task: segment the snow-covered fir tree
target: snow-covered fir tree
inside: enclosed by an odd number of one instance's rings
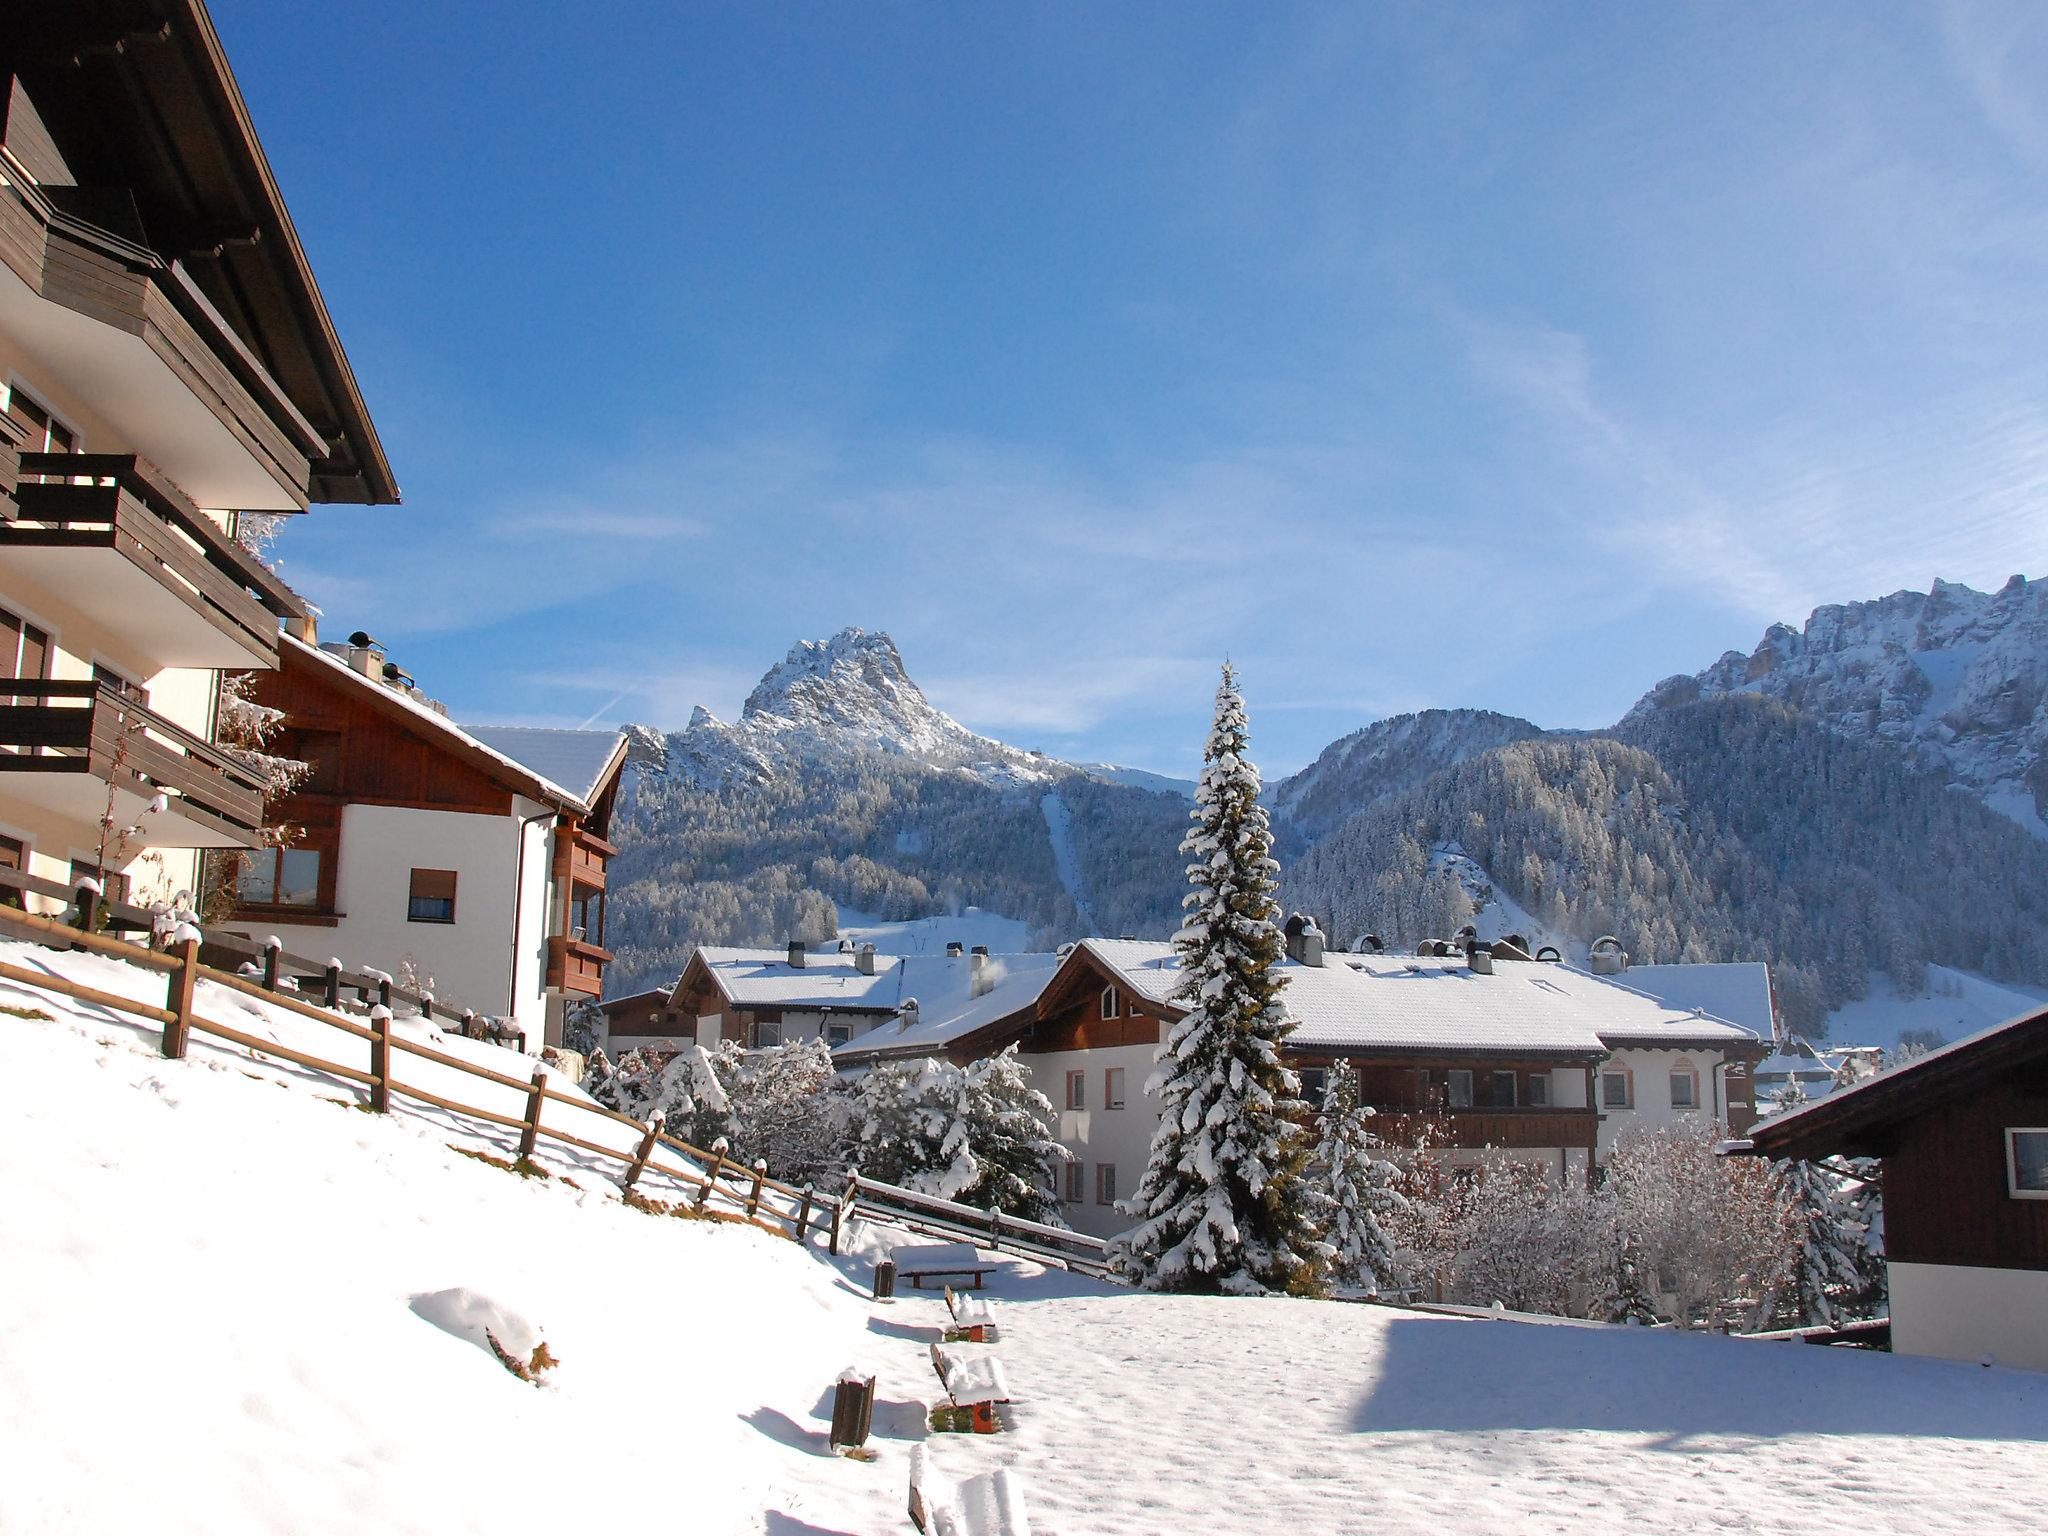
[[[1612,1262],[1597,1274],[1588,1313],[1593,1319],[1611,1323],[1654,1325],[1660,1320],[1652,1275],[1648,1272],[1640,1242],[1632,1233],[1610,1232],[1608,1236]]]
[[[1329,1201],[1303,1174],[1311,1150],[1297,1076],[1280,1062],[1279,1044],[1291,1027],[1280,1002],[1282,940],[1273,890],[1277,872],[1258,771],[1247,756],[1248,721],[1233,669],[1225,664],[1184,854],[1190,857],[1187,917],[1175,940],[1182,976],[1174,997],[1189,1009],[1163,1041],[1146,1091],[1160,1095],[1163,1110],[1138,1190],[1121,1208],[1138,1223],[1112,1244],[1111,1262],[1121,1275],[1148,1288],[1250,1294],[1318,1289],[1330,1250],[1317,1236]]]
[[[961,1197],[964,1203],[1041,1222],[1064,1225],[1052,1181],[1054,1167],[1065,1160],[1066,1152],[1054,1137],[1057,1116],[1049,1099],[1032,1087],[1014,1043],[999,1054],[973,1062],[965,1071],[969,1144],[980,1173],[976,1183]]]
[[[1311,1164],[1314,1175],[1334,1204],[1323,1237],[1332,1250],[1329,1273],[1334,1282],[1374,1292],[1397,1283],[1398,1257],[1384,1220],[1407,1205],[1396,1187],[1400,1170],[1376,1154],[1380,1144],[1370,1130],[1371,1109],[1359,1103],[1358,1074],[1350,1061],[1339,1061],[1329,1070],[1316,1123],[1317,1143]]]
[[[1791,1271],[1786,1288],[1786,1302],[1805,1326],[1836,1327],[1865,1285],[1865,1274],[1857,1259],[1865,1247],[1867,1235],[1852,1206],[1845,1180],[1836,1172],[1814,1161],[1794,1159],[1773,1164],[1781,1196],[1788,1208],[1793,1249]]]

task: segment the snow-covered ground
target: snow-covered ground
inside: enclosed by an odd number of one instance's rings
[[[880,953],[900,955],[944,954],[946,943],[956,941],[968,946],[986,945],[991,954],[1015,954],[1029,952],[1030,924],[970,906],[958,914],[890,922],[843,906],[838,908],[838,936],[860,943],[873,943]]]
[[[1094,919],[1084,891],[1072,835],[1071,812],[1057,789],[1045,792],[1040,801],[1041,812],[1046,825],[1056,872],[1062,886],[1074,904],[1084,933],[1094,933]]]
[[[1973,974],[1939,966],[1929,966],[1925,993],[1915,998],[1902,997],[1890,979],[1878,972],[1871,973],[1869,994],[1863,999],[1846,1005],[1829,1015],[1824,1039],[1816,1043],[1825,1048],[1859,1045],[1896,1048],[1902,1030],[1933,1030],[1948,1044],[2048,1003],[2048,989],[1992,982]]]
[[[17,1536],[93,1531],[553,1532],[656,1527],[699,1535],[860,1536],[902,1530],[907,1469],[937,1387],[926,1358],[944,1303],[912,1293],[884,1305],[866,1299],[868,1260],[892,1235],[867,1227],[841,1266],[754,1229],[682,1221],[623,1208],[596,1168],[543,1155],[559,1178],[526,1180],[450,1151],[466,1129],[431,1116],[360,1114],[341,1088],[210,1047],[179,1063],[155,1055],[155,1031],[88,1007],[5,988],[0,1003],[52,1013],[51,1021],[0,1014],[0,1529]],[[2048,1475],[2048,1375],[1660,1332],[1427,1316],[1348,1304],[1149,1297],[1009,1261],[992,1277],[1013,1404],[1004,1435],[930,1437],[935,1466],[953,1477],[1007,1465],[1025,1475],[1040,1536],[1333,1532],[2013,1532],[2040,1530],[2039,1491]],[[870,1464],[827,1453],[831,1383],[851,1363],[880,1377]],[[541,1389],[514,1379],[475,1338],[490,1320],[542,1338],[561,1362]]]

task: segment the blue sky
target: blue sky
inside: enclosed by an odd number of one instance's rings
[[[1434,705],[1492,706],[1557,726],[1610,723],[1647,687],[1825,603],[1950,580],[2048,575],[2048,8],[2023,6],[1020,6],[305,3],[215,0],[212,9],[406,494],[401,509],[318,508],[280,541],[284,570],[343,632],[365,626],[463,719],[681,724],[698,701],[726,717],[789,644],[852,624],[891,632],[928,695],[969,725],[1028,747],[1185,772],[1197,758],[1219,658],[1239,662],[1269,775],[1379,714]]]

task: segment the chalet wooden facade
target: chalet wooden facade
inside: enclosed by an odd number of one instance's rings
[[[429,976],[442,999],[487,1015],[513,1018],[534,1042],[560,1043],[566,1004],[599,995],[608,952],[603,948],[610,819],[626,754],[623,734],[458,726],[421,696],[373,643],[321,646],[286,634],[279,669],[257,682],[255,700],[284,715],[271,749],[309,765],[307,779],[279,805],[280,819],[295,831],[289,846],[244,856],[232,925],[258,938],[277,932],[295,952],[325,945],[390,971],[409,961]]]
[[[199,849],[253,847],[263,818],[258,775],[214,743],[220,673],[276,666],[279,623],[308,617],[298,596],[246,552],[235,533],[245,512],[302,512],[311,502],[395,502],[391,472],[203,4],[195,0],[78,0],[11,8],[0,22],[0,648],[0,869],[61,886],[87,874],[149,900],[197,887]]]
[[[2048,1370],[2048,1009],[2021,1017],[1757,1125],[1735,1151],[1774,1158],[1868,1157],[1880,1159],[1893,1347],[1898,1352]]]

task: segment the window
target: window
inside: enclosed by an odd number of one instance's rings
[[[1086,1168],[1084,1163],[1073,1159],[1065,1164],[1065,1199],[1070,1203],[1078,1204],[1085,1201]]]
[[[237,882],[237,899],[241,904],[313,907],[318,906],[322,853],[315,849],[297,847],[279,850],[261,849],[243,855]]]
[[[0,834],[0,869],[25,873],[27,866],[27,847],[22,841]],[[21,889],[0,884],[0,904],[16,908],[25,906]]]
[[[1447,1074],[1447,1102],[1450,1108],[1470,1108],[1473,1104],[1473,1072],[1469,1069],[1451,1069]]]
[[[1101,1017],[1106,1020],[1122,1017],[1122,1000],[1118,990],[1113,986],[1103,988],[1100,1001],[1100,1009]]]
[[[1515,1107],[1517,1103],[1517,1074],[1511,1070],[1500,1070],[1492,1073],[1492,1103],[1494,1107]]]
[[[572,937],[602,948],[604,940],[605,914],[605,893],[577,886],[571,904],[570,919]]]
[[[1674,1070],[1670,1075],[1670,1090],[1672,1106],[1676,1109],[1697,1109],[1699,1105],[1699,1091],[1697,1074],[1692,1069]]]
[[[408,920],[415,922],[451,923],[455,921],[456,886],[457,876],[456,871],[413,868],[410,876]]]
[[[17,385],[9,389],[6,413],[26,432],[20,452],[75,453],[79,447],[78,433]],[[28,483],[63,479],[56,476],[31,475],[21,477]]]
[[[1601,1108],[1613,1110],[1624,1110],[1631,1107],[1631,1076],[1626,1070],[1602,1072],[1601,1077]]]
[[[1066,1110],[1080,1110],[1085,1108],[1085,1087],[1086,1073],[1080,1069],[1066,1073]]]
[[[1531,1073],[1527,1083],[1527,1104],[1532,1107],[1548,1107],[1550,1081],[1548,1074],[1543,1072]]]
[[[2006,1131],[2010,1196],[2019,1199],[2048,1199],[2048,1128],[2011,1128]]]
[[[102,901],[126,903],[130,896],[130,877],[125,873],[110,872],[101,873],[94,857],[73,857],[70,863],[69,879],[74,892],[80,881],[90,879],[98,882]]]
[[[1125,1105],[1124,1089],[1125,1079],[1125,1071],[1121,1068],[1107,1068],[1104,1073],[1104,1109],[1122,1109]]]
[[[46,677],[51,646],[49,633],[5,610],[0,610],[0,677],[8,680],[39,681]],[[28,702],[25,698],[0,696],[0,704],[18,704]]]
[[[115,669],[102,663],[95,662],[92,667],[92,675],[95,682],[112,689],[116,693],[146,708],[149,701],[146,689]]]
[[[1111,1163],[1100,1163],[1096,1165],[1097,1179],[1096,1204],[1104,1206],[1113,1205],[1117,1197],[1117,1182],[1115,1165]]]
[[[824,1038],[828,1047],[846,1043],[853,1037],[853,1029],[850,1022],[840,1021],[832,1021],[825,1025]]]
[[[1302,1097],[1312,1106],[1320,1106],[1327,1090],[1330,1068],[1301,1068],[1300,1075]]]
[[[780,1020],[758,1020],[753,1024],[754,1044],[755,1048],[763,1049],[778,1047],[783,1044],[783,1027]]]

